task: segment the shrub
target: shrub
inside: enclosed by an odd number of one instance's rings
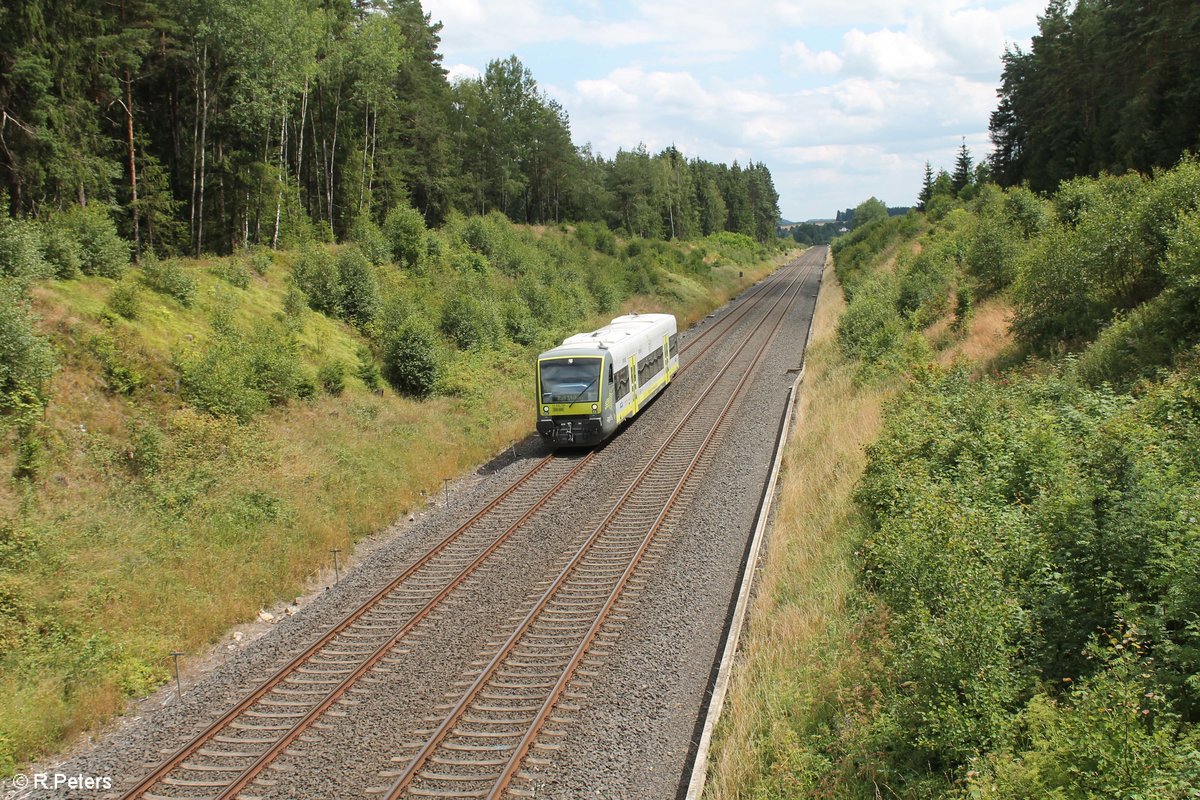
[[[302,380],[298,346],[290,332],[269,324],[262,324],[244,337],[225,320],[214,320],[215,335],[207,342],[175,357],[180,375],[181,394],[188,403],[215,416],[231,416],[243,423],[272,404],[280,404],[299,394]]]
[[[981,295],[986,296],[1002,290],[1011,284],[1015,277],[1017,260],[1021,252],[1021,241],[1019,231],[1002,218],[987,216],[980,219],[968,241],[965,261],[967,271],[976,279]]]
[[[379,290],[374,268],[366,256],[354,245],[341,250],[337,258],[338,275],[341,289],[341,313],[343,318],[360,329],[364,329],[378,318],[380,310]]]
[[[280,405],[295,396],[301,370],[298,344],[291,332],[268,323],[262,323],[251,331],[243,346],[247,385],[263,393],[271,405]]]
[[[496,346],[499,342],[502,330],[502,323],[495,306],[490,300],[477,297],[471,288],[461,284],[452,291],[443,308],[440,324],[440,328],[455,344],[459,349],[483,349]]]
[[[61,279],[69,279],[75,277],[80,273],[83,262],[83,252],[79,241],[53,217],[51,221],[42,226],[42,248],[45,259],[53,268],[55,276]]]
[[[388,239],[367,213],[356,218],[350,228],[348,235],[348,240],[355,244],[372,265],[377,266],[387,263],[392,260],[392,246]]]
[[[251,273],[245,262],[240,259],[227,258],[222,260],[210,270],[213,275],[237,288],[245,289],[249,287],[251,277]]]
[[[136,283],[126,280],[122,280],[115,285],[109,295],[106,303],[107,307],[120,316],[129,320],[137,319],[140,303],[140,295]]]
[[[217,417],[229,416],[245,422],[269,406],[269,401],[265,392],[250,384],[243,349],[236,337],[218,335],[204,345],[176,356],[176,366],[180,374],[180,388],[183,399],[196,408]]]
[[[425,248],[426,228],[423,216],[417,211],[406,204],[400,204],[391,209],[385,217],[383,232],[389,242],[394,261],[399,265],[410,268],[417,268]]]
[[[504,306],[504,325],[506,334],[511,341],[524,346],[529,346],[538,341],[541,331],[528,306],[519,296],[508,301]]]
[[[317,386],[316,381],[311,374],[306,372],[301,374],[297,382],[296,389],[296,395],[298,399],[305,400],[311,400],[315,398],[317,393]]]
[[[433,392],[441,375],[442,369],[434,334],[426,328],[409,322],[393,332],[384,345],[383,366],[384,376],[393,387],[403,393],[418,397],[425,397]]]
[[[256,274],[263,277],[273,264],[273,257],[270,249],[263,246],[257,246],[251,249],[245,260],[246,266]]]
[[[304,291],[300,287],[293,276],[288,276],[282,306],[282,314],[285,319],[297,323],[301,322],[305,311],[309,308],[309,300]]]
[[[617,256],[617,246],[615,234],[605,225],[601,223],[583,222],[576,225],[574,236],[584,246],[610,256]]]
[[[374,356],[369,347],[360,344],[357,353],[357,363],[355,374],[368,390],[374,391],[380,388],[382,376]]]
[[[849,357],[860,359],[868,364],[878,364],[900,352],[906,335],[905,329],[896,309],[898,293],[894,277],[884,274],[879,274],[869,278],[852,300],[838,324],[838,339],[840,347]]]
[[[324,390],[330,395],[339,396],[345,391],[345,376],[346,368],[344,363],[339,360],[324,363],[318,370],[317,378]]]
[[[94,203],[86,207],[75,207],[55,217],[52,223],[61,224],[66,232],[78,243],[81,258],[80,267],[85,274],[113,278],[119,278],[130,262],[130,245],[119,237],[116,226],[105,208]]]
[[[312,245],[303,249],[294,266],[293,273],[295,284],[303,291],[311,308],[331,316],[337,316],[341,313],[342,289],[337,263],[326,247]]]
[[[914,329],[926,328],[946,311],[950,281],[948,264],[931,249],[926,249],[918,255],[900,272],[896,307]]]
[[[143,385],[144,379],[140,372],[129,364],[127,359],[118,349],[112,336],[107,333],[101,333],[90,340],[89,349],[102,364],[102,373],[106,387],[113,394],[131,395]]]
[[[0,275],[26,282],[53,274],[53,267],[42,258],[42,237],[36,222],[22,219],[13,219],[6,216],[0,216]]]
[[[195,297],[197,286],[195,278],[186,271],[178,259],[159,259],[152,253],[147,253],[141,264],[144,283],[153,290],[174,298],[184,307],[190,307]]]
[[[28,303],[20,289],[10,281],[0,280],[0,430],[12,424],[22,424],[38,414],[46,401],[45,388],[55,369],[54,349],[48,340],[36,332]]]
[[[1023,185],[1006,190],[1004,201],[1004,212],[1007,218],[1016,228],[1019,233],[1027,240],[1039,234],[1044,228],[1048,220],[1047,204],[1036,194]]]

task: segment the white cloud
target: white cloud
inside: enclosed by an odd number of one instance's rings
[[[448,74],[448,80],[452,83],[465,79],[469,80],[478,78],[482,76],[482,71],[477,67],[473,65],[459,63],[445,67]]]
[[[811,51],[804,41],[797,41],[784,47],[782,51],[781,60],[786,70],[791,74],[795,75],[808,73],[833,74],[841,70],[843,63],[842,59],[835,53],[829,50]]]
[[[786,217],[825,215],[875,194],[893,205],[912,202],[925,160],[949,167],[962,135],[978,159],[987,154],[987,117],[995,105],[1001,54],[1008,43],[1026,47],[1046,0],[918,0],[900,5],[889,0],[748,0],[733,5],[723,0],[631,0],[624,4],[578,0],[424,0],[433,18],[444,22],[443,47],[452,77],[475,76],[488,60],[516,53],[569,114],[575,139],[607,155],[642,142],[654,152],[673,143],[689,155],[712,160],[763,160],[771,167]]]

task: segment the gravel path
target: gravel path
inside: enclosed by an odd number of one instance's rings
[[[538,797],[674,797],[687,764],[691,740],[723,634],[719,621],[726,618],[766,473],[775,434],[815,301],[818,271],[814,270],[748,390],[747,397],[685,512],[665,535],[654,563],[644,570],[645,589],[617,645],[602,662],[559,751],[542,766],[533,767]],[[712,365],[735,346],[731,335],[709,350],[671,389],[603,448],[568,494],[550,504],[460,594],[410,636],[407,654],[392,668],[375,671],[274,766],[268,779],[245,793],[272,798],[365,797],[370,787],[386,786],[400,740],[434,723],[437,705],[446,701],[494,632],[497,614],[522,614],[626,483],[628,465],[639,461],[709,379]],[[205,677],[186,689],[183,703],[173,703],[167,690],[160,694],[153,714],[123,718],[95,745],[62,764],[43,765],[42,771],[113,778],[113,791],[33,791],[27,797],[113,797],[228,708],[524,472],[545,452],[533,437],[453,486],[450,508],[431,505],[423,514],[389,529],[358,550],[357,565],[336,585],[315,594],[259,637],[238,646]],[[728,306],[681,336],[685,343],[729,313]],[[805,258],[823,262],[824,254],[810,252]],[[750,312],[738,328],[763,312]]]

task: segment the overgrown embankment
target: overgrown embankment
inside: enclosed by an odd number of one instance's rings
[[[818,341],[810,355],[806,402],[789,455],[784,501],[710,791],[712,797],[1184,798],[1197,796],[1200,774],[1200,420],[1200,164],[1187,160],[1162,175],[1072,180],[1051,197],[985,186],[970,204],[945,203],[913,248],[896,245],[917,221],[875,223],[834,246],[848,302],[833,336]],[[995,321],[1000,308],[1011,309],[1011,338],[997,335]],[[961,354],[948,367],[938,350]]]
[[[51,749],[166,679],[170,650],[197,651],[266,604],[292,597],[330,563],[332,547],[348,552],[357,538],[385,526],[454,476],[532,430],[529,400],[533,354],[567,334],[627,310],[668,310],[694,320],[775,266],[770,253],[747,237],[725,233],[686,244],[644,240],[619,241],[602,225],[539,229],[516,227],[500,216],[453,218],[440,230],[427,230],[418,213],[400,207],[379,227],[362,221],[342,247],[314,243],[288,252],[255,250],[222,259],[129,261],[129,249],[102,212],[78,211],[40,223],[0,219],[0,350],[0,471],[0,772]]]

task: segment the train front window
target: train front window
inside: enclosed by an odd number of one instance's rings
[[[599,359],[562,358],[542,361],[540,365],[540,383],[543,403],[572,403],[576,402],[595,403],[599,401],[601,364]]]

